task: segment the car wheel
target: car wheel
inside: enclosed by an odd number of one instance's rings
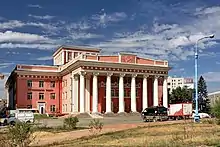
[[[7,124],[7,120],[5,120],[3,124],[5,127]]]
[[[13,125],[14,127],[15,123],[13,120],[11,123],[10,121],[10,125]]]

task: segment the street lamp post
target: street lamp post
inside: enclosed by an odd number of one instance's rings
[[[198,42],[204,39],[209,38],[214,38],[214,34],[207,36],[201,38],[196,41],[195,56],[195,80],[194,78],[195,82],[195,94],[196,106],[196,110],[194,118],[194,122],[200,122],[200,118],[198,112]]]

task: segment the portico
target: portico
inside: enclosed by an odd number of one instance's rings
[[[79,107],[78,110],[81,113],[89,112],[90,113],[95,113],[99,112],[104,113],[111,113],[136,112],[140,112],[141,110],[150,106],[155,106],[162,105],[166,107],[168,106],[167,93],[167,76],[160,74],[155,74],[127,72],[109,72],[97,71],[93,72],[89,70],[83,70],[73,75],[76,81],[72,85],[73,91],[80,91],[79,95],[77,92],[73,95],[73,100],[75,103],[76,108],[72,108],[77,113],[77,106]],[[162,85],[158,84],[162,82]]]

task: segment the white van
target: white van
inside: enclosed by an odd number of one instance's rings
[[[32,110],[33,109],[17,109],[15,110],[10,110],[10,113],[7,118],[5,118],[7,122],[7,124],[9,124],[14,125],[16,122],[21,121],[19,122],[33,123],[34,121],[34,114]]]

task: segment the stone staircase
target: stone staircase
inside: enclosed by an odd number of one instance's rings
[[[87,113],[89,114],[91,118],[98,119],[99,118],[103,118],[102,114],[100,113]]]

